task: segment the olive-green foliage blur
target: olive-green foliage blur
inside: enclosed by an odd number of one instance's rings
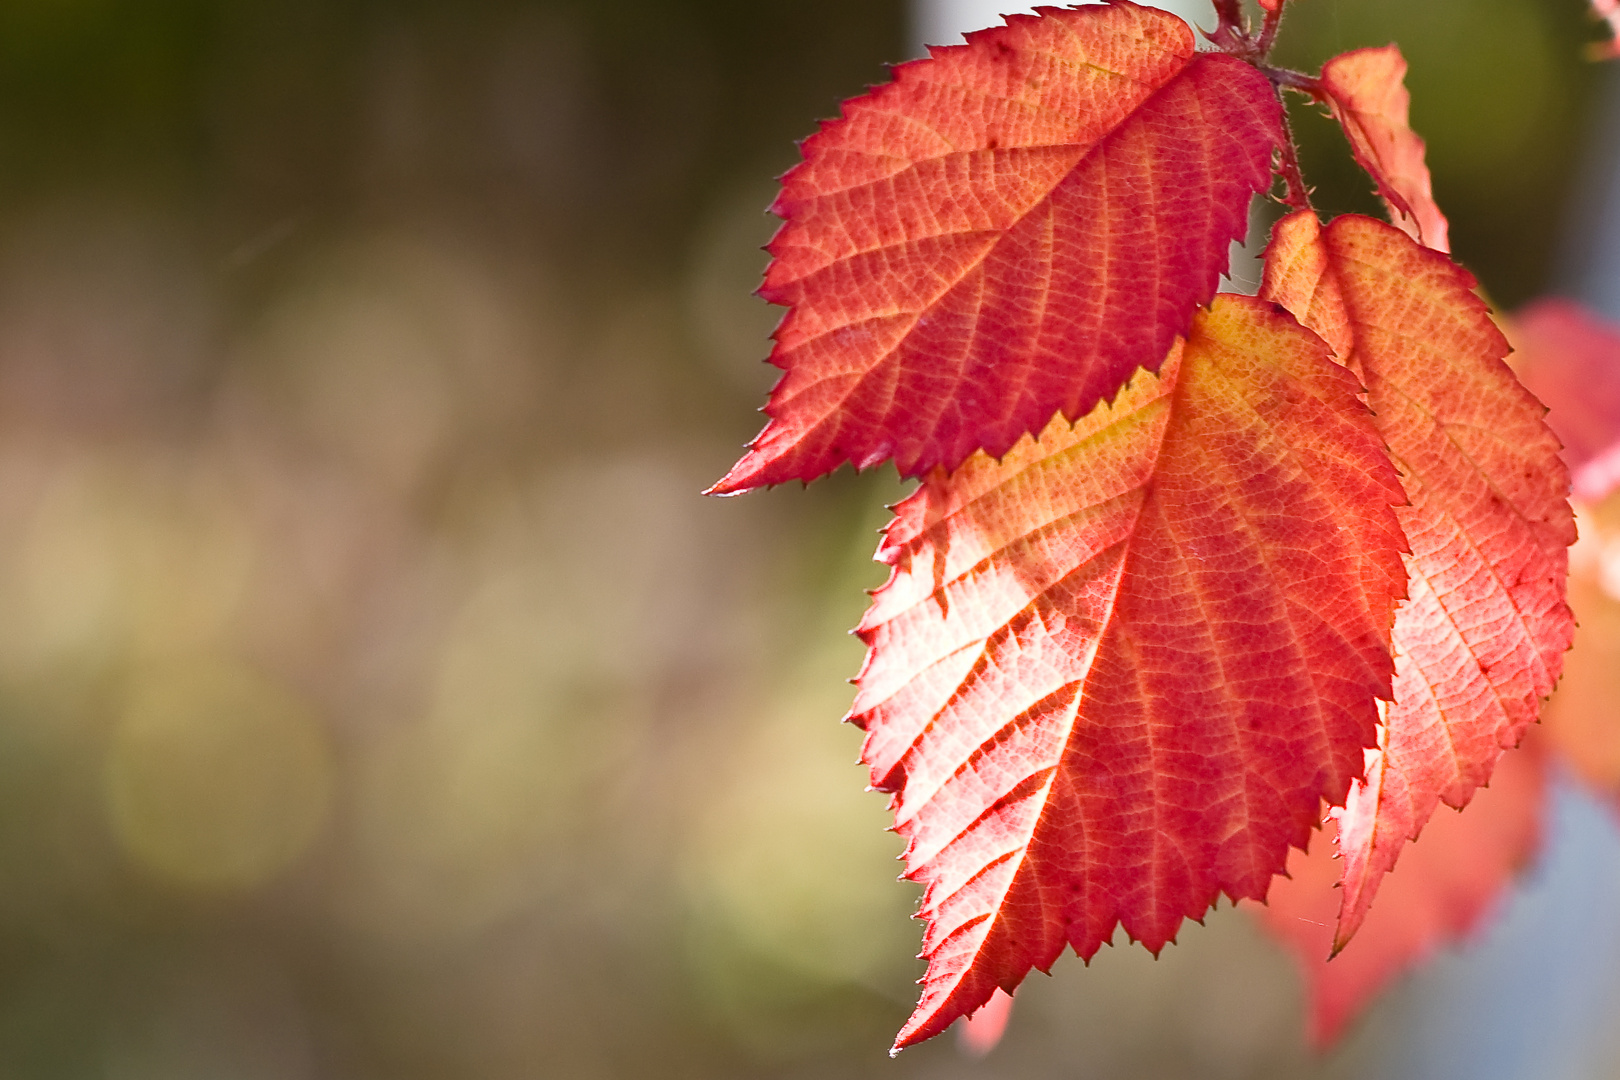
[[[1125,948],[1022,993],[1010,1041],[982,1068],[941,1040],[888,1063],[881,1052],[911,1005],[918,933],[879,796],[863,793],[856,731],[838,726],[861,649],[845,634],[881,573],[868,559],[897,482],[877,474],[718,502],[697,497],[756,428],[772,312],[754,299],[774,175],[793,162],[792,142],[911,51],[898,5],[867,0],[658,2],[11,0],[0,6],[0,1077],[339,1078],[978,1076],[1290,1075],[1312,1067],[1300,1041],[1300,1002],[1285,959],[1227,910],[1156,963]],[[1576,0],[1300,0],[1287,46],[1315,64],[1331,49],[1400,37],[1458,248],[1505,299],[1529,297],[1547,274],[1587,86]],[[1325,160],[1327,130],[1308,129],[1308,165],[1330,199],[1368,206],[1365,183]]]
[[[1273,60],[1280,65],[1316,72],[1324,59],[1351,49],[1397,42],[1408,61],[1412,127],[1426,140],[1436,198],[1451,220],[1454,255],[1475,271],[1491,298],[1510,309],[1532,298],[1561,274],[1554,262],[1568,243],[1567,201],[1581,163],[1580,153],[1591,124],[1591,98],[1604,70],[1582,59],[1583,44],[1601,37],[1584,0],[1294,0]],[[1337,126],[1297,95],[1288,95],[1307,177],[1318,186],[1317,206],[1325,212],[1379,212],[1366,177],[1354,166]]]

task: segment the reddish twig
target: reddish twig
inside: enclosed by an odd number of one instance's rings
[[[1275,86],[1291,89],[1306,95],[1318,101],[1323,100],[1325,95],[1317,78],[1306,74],[1288,69],[1265,66],[1261,66],[1261,70]]]
[[[1219,24],[1214,31],[1205,33],[1205,37],[1224,52],[1261,67],[1274,44],[1281,21],[1282,4],[1266,6],[1262,26],[1258,32],[1254,31],[1242,10],[1241,0],[1213,0]],[[1597,0],[1601,2],[1620,3],[1620,0]]]
[[[1241,0],[1213,0],[1218,19],[1216,30],[1205,35],[1210,41],[1224,52],[1251,61],[1257,59],[1254,49],[1255,43],[1251,37],[1241,7]]]
[[[1298,153],[1290,122],[1285,108],[1283,114],[1283,142],[1280,148],[1279,172],[1285,180],[1287,190],[1282,202],[1298,210],[1310,210],[1309,189],[1305,183],[1298,158]],[[1320,101],[1325,97],[1317,78],[1287,69],[1262,66],[1261,69],[1279,91],[1285,87]]]
[[[1214,0],[1214,5],[1219,21],[1219,28],[1231,27],[1238,34],[1246,36],[1246,28],[1241,8],[1241,0]],[[1593,0],[1597,4],[1607,0]]]
[[[1278,171],[1283,176],[1286,186],[1286,192],[1283,200],[1284,204],[1298,210],[1308,210],[1312,209],[1309,197],[1309,189],[1305,183],[1298,159],[1298,154],[1291,128],[1285,115],[1283,124],[1284,130],[1284,138],[1279,151],[1280,158]]]
[[[1284,4],[1279,3],[1275,8],[1266,9],[1261,30],[1256,45],[1256,51],[1262,60],[1269,55],[1270,51],[1274,44],[1280,24]],[[1620,0],[1600,0],[1600,2],[1620,2]]]

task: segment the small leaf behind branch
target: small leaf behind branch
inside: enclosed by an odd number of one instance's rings
[[[1409,127],[1409,95],[1403,83],[1407,65],[1397,46],[1361,49],[1336,56],[1325,64],[1318,82],[1331,111],[1341,123],[1357,161],[1373,179],[1394,224],[1423,245],[1442,252],[1449,252],[1448,221],[1434,200],[1423,140]]]

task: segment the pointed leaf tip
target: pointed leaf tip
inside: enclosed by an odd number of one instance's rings
[[[1384,885],[1383,900],[1346,948],[1333,929],[1340,902],[1333,890],[1339,876],[1327,835],[1318,836],[1308,852],[1293,852],[1289,861],[1291,879],[1274,881],[1266,907],[1255,912],[1262,925],[1289,950],[1306,984],[1309,1040],[1323,1050],[1335,1043],[1385,986],[1444,946],[1476,932],[1500,902],[1514,875],[1529,863],[1539,845],[1545,803],[1546,763],[1536,734],[1522,748],[1502,758],[1488,791],[1478,794],[1466,813],[1442,815],[1431,823]]]

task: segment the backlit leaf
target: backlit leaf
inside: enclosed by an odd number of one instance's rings
[[[1195,52],[1191,28],[1170,13],[1119,1],[1021,16],[895,69],[894,81],[850,102],[802,146],[804,161],[788,173],[773,211],[784,219],[760,295],[788,307],[770,361],[786,370],[765,409],[771,419],[740,462],[711,490],[724,494],[824,474],[847,461],[862,469],[893,458],[903,476],[956,466],[978,449],[997,457],[1059,413],[1076,419],[1115,394],[1138,366],[1157,367],[1198,306],[1213,295],[1232,241],[1245,235],[1250,196],[1269,185],[1273,151],[1281,136],[1281,107],[1264,74],[1229,55]]]
[[[1433,198],[1430,175],[1425,160],[1425,144],[1408,125],[1409,96],[1403,81],[1408,66],[1395,45],[1361,49],[1336,56],[1323,66],[1319,83],[1331,111],[1341,123],[1357,162],[1371,175],[1395,225],[1426,246],[1442,252],[1449,251],[1448,222]]]
[[[1375,696],[1390,694],[1389,625],[1404,582],[1394,505],[1404,497],[1351,374],[1276,304],[1224,295],[1195,319],[1184,347],[1173,348],[1159,376],[1141,372],[1118,398],[1072,425],[1056,418],[1037,441],[1026,437],[999,463],[980,453],[951,476],[938,469],[898,509],[878,553],[894,570],[857,631],[870,647],[850,719],[867,731],[862,753],[874,786],[890,793],[911,877],[924,883],[926,974],[921,1003],[897,1039],[897,1049],[929,1037],[1056,958],[1066,945],[1088,958],[1121,927],[1155,953],[1219,897],[1262,897],[1291,845],[1303,845],[1318,821],[1320,800],[1342,801],[1375,736]]]
[[[1509,351],[1466,271],[1381,222],[1349,214],[1323,228],[1305,211],[1277,224],[1261,294],[1285,305],[1324,337],[1359,378],[1411,502],[1399,514],[1412,550],[1406,559],[1411,597],[1398,609],[1393,638],[1396,660],[1395,699],[1384,716],[1379,748],[1339,817],[1343,896],[1335,944],[1342,948],[1365,917],[1380,884],[1407,839],[1417,836],[1441,800],[1459,809],[1488,778],[1501,752],[1517,744],[1557,680],[1574,626],[1564,595],[1573,519],[1566,499],[1568,476],[1539,404],[1500,359]]]

